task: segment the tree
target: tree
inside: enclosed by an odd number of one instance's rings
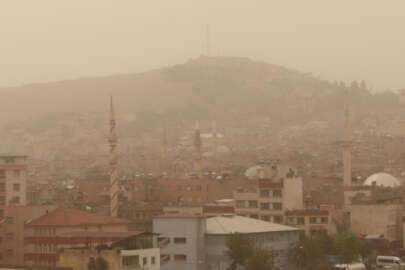
[[[271,250],[260,248],[255,248],[254,252],[253,253],[246,261],[246,263],[245,270],[271,270],[273,267],[273,258]]]
[[[240,266],[244,266],[249,258],[253,255],[254,251],[254,247],[255,245],[252,238],[245,234],[234,233],[229,236],[226,241],[226,244],[228,248],[227,254],[231,261],[230,265],[229,270],[236,270]]]
[[[108,270],[108,264],[106,260],[101,257],[97,257],[96,259],[92,258],[90,260],[88,264],[88,270]]]

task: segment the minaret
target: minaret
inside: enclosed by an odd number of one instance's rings
[[[203,176],[202,175],[201,170],[201,144],[200,131],[199,122],[197,121],[195,125],[195,130],[194,145],[195,149],[194,156],[194,170],[199,177]]]
[[[213,150],[212,148],[214,160],[215,162],[217,158],[217,127],[215,119],[212,123],[212,133],[213,139],[212,143],[213,145],[212,144]]]
[[[345,187],[351,186],[352,178],[352,166],[351,162],[352,156],[351,157],[352,147],[351,136],[350,119],[350,115],[348,101],[348,95],[346,91],[346,102],[344,112],[344,132],[343,153],[343,183]]]
[[[168,146],[167,139],[166,127],[164,127],[163,130],[162,138],[161,153],[161,169],[164,170],[166,169],[167,157],[167,150]]]
[[[118,186],[117,163],[117,154],[116,149],[117,145],[116,124],[115,120],[113,99],[111,95],[110,106],[110,132],[109,136],[110,152],[110,205],[110,212],[111,216],[116,217],[118,216]]]

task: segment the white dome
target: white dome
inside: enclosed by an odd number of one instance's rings
[[[389,174],[385,173],[377,173],[370,176],[364,181],[363,185],[366,186],[372,186],[377,185],[375,186],[390,187],[394,187],[399,186],[401,185],[401,181]]]

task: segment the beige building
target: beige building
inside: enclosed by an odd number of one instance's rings
[[[284,212],[300,209],[303,209],[303,185],[302,178],[297,176],[296,171],[286,166],[272,165],[262,172],[260,179],[257,179],[257,184],[255,189],[249,190],[240,189],[234,192],[235,206],[235,213],[238,215],[250,217],[276,223],[284,223]]]
[[[0,218],[4,217],[4,209],[6,206],[17,205],[26,205],[26,191],[27,171],[26,156],[18,155],[0,155]]]
[[[331,211],[325,210],[315,210],[310,209],[306,210],[299,210],[287,211],[285,214],[286,219],[285,222],[288,225],[296,227],[304,230],[307,235],[313,235],[319,233],[333,234],[336,233],[336,225]]]
[[[346,217],[352,231],[359,235],[381,235],[390,241],[401,240],[403,237],[402,232],[403,228],[402,219],[402,215],[403,207],[400,198],[389,198],[376,200],[370,198],[366,200],[358,201],[353,200],[351,205],[345,205]]]

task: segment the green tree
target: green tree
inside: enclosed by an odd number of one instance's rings
[[[272,251],[267,249],[259,248],[255,247],[253,254],[246,260],[246,263],[245,270],[271,270],[273,267],[273,260]]]
[[[92,258],[90,260],[87,266],[88,270],[108,270],[108,264],[106,260],[101,257],[97,257],[96,259]]]
[[[252,238],[245,234],[234,233],[228,236],[226,242],[227,248],[228,246],[227,254],[231,261],[231,263],[228,269],[231,270],[236,270],[240,266],[244,266],[249,258],[253,255],[254,251],[255,244]]]

